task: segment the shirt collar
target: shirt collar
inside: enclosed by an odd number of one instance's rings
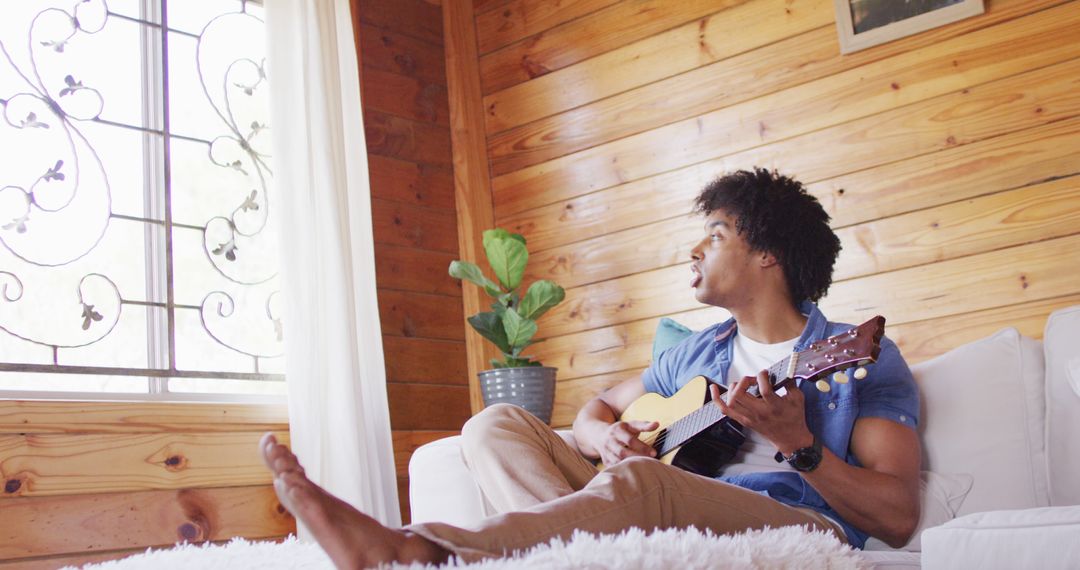
[[[807,299],[798,304],[798,311],[808,318],[806,325],[795,347],[794,351],[802,351],[811,343],[824,337],[827,325],[827,320],[816,304]],[[714,340],[718,342],[724,341],[733,335],[737,329],[737,324],[734,318],[731,318],[719,325]]]
[[[828,321],[815,303],[805,299],[798,307],[800,311],[808,320],[803,332],[795,346],[794,351],[800,351],[805,350],[808,345],[815,341],[820,340],[826,336]]]

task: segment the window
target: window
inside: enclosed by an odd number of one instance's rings
[[[268,186],[272,173],[261,5],[245,0],[37,0],[5,3],[0,29],[0,384],[0,390],[59,391],[156,394],[175,393],[284,394],[283,329],[277,279],[277,245]]]

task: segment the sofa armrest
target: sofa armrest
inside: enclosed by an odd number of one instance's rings
[[[1080,506],[1070,506],[976,513],[955,519],[943,525],[925,530],[922,535],[922,566],[924,570],[964,568],[997,569],[1037,568],[1042,569],[1080,568]]]
[[[460,526],[469,526],[496,512],[485,499],[467,466],[461,453],[461,436],[452,436],[424,444],[415,450],[409,462],[409,491],[411,523],[442,522]],[[570,430],[555,431],[576,450],[576,443]]]
[[[461,451],[460,436],[452,436],[427,443],[417,448],[411,456],[409,464],[409,490],[411,523],[443,522],[459,526],[467,526],[479,521],[491,512],[464,461]]]

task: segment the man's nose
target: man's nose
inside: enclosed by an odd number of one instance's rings
[[[701,249],[704,240],[698,242],[692,249],[690,253],[691,259],[695,261],[702,259]]]

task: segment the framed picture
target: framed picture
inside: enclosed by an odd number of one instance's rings
[[[846,54],[954,22],[984,12],[984,0],[834,0],[837,14],[837,22],[841,51]]]

